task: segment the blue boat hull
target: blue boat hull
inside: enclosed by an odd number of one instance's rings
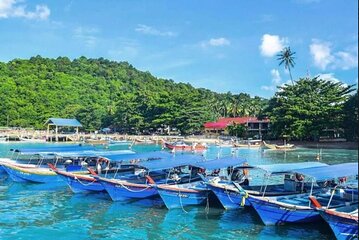
[[[233,209],[238,209],[243,207],[242,205],[241,207],[242,200],[244,196],[241,193],[232,191],[231,190],[218,187],[208,184],[207,186],[216,196],[224,208],[228,210]],[[244,205],[245,206],[250,206],[250,202],[245,200]]]
[[[6,172],[4,168],[3,169],[2,165],[0,165],[0,175],[6,174]]]
[[[24,183],[28,181],[18,176],[17,174],[13,173],[12,173],[11,169],[9,169],[4,166],[3,167],[4,170],[14,182],[17,182]]]
[[[100,183],[108,193],[113,201],[125,201],[133,199],[140,199],[151,198],[157,196],[158,196],[158,194],[157,190],[153,187],[152,186],[143,184],[143,187],[120,184],[118,184],[111,182],[100,180],[98,180]]]
[[[209,190],[200,190],[195,192],[183,190],[180,191],[176,190],[172,190],[168,189],[158,188],[158,192],[162,199],[168,209],[181,208],[187,206],[199,205],[203,205],[205,204],[208,197]]]
[[[16,182],[23,182],[42,183],[56,183],[57,187],[59,185],[64,185],[65,187],[65,184],[59,176],[55,175],[47,175],[33,174],[25,172],[19,171],[15,169],[9,167],[3,166],[3,167],[9,175],[12,180]]]
[[[337,239],[341,240],[358,239],[358,223],[356,220],[329,214],[323,211],[320,211],[320,214],[324,220],[328,223],[335,235]]]
[[[321,219],[319,214],[316,210],[311,208],[309,209],[295,209],[284,207],[278,204],[273,203],[260,199],[249,196],[248,199],[251,204],[258,214],[265,225],[278,225],[286,223],[307,223],[317,221]]]
[[[105,191],[104,187],[98,182],[94,179],[93,181],[89,181],[89,180],[75,178],[73,177],[60,175],[62,179],[66,182],[72,191],[72,192],[76,193],[91,192],[101,192]]]

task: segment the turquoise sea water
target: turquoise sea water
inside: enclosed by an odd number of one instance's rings
[[[311,224],[280,226],[264,226],[254,211],[250,209],[227,211],[210,206],[208,214],[204,207],[198,207],[186,208],[187,214],[182,209],[174,210],[168,210],[160,205],[159,202],[147,201],[128,202],[124,203],[114,202],[105,194],[73,194],[68,188],[60,187],[52,189],[40,184],[26,184],[14,183],[4,175],[0,175],[0,239],[132,239],[335,239],[330,229],[324,222]],[[314,161],[321,151],[321,161],[329,164],[358,161],[358,152],[354,150],[324,149],[298,149],[286,152],[252,149],[240,149],[234,152],[237,156],[247,159],[248,162],[253,164],[258,163],[265,164],[285,162]],[[231,148],[220,148],[213,146],[203,154],[208,158],[233,154]],[[39,144],[6,143],[0,145],[0,157],[5,157],[10,148],[39,146]],[[132,150],[140,152],[159,150],[161,146],[149,145],[135,145]],[[121,149],[120,146],[112,149]]]

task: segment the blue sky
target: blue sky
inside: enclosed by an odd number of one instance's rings
[[[358,2],[354,0],[341,1],[323,0],[222,1],[202,0],[153,1],[113,0],[102,1],[74,0],[51,1],[47,0],[0,0],[0,61],[6,62],[15,58],[27,58],[37,55],[48,57],[66,56],[72,59],[83,55],[92,58],[102,57],[118,61],[126,61],[142,71],[148,71],[157,77],[172,79],[177,82],[190,82],[193,86],[207,88],[218,92],[247,93],[269,98],[276,92],[276,86],[289,82],[289,75],[283,66],[279,66],[275,56],[283,47],[288,46],[296,52],[295,67],[292,71],[294,79],[308,75],[313,76],[321,74],[323,78],[355,85],[358,80]]]

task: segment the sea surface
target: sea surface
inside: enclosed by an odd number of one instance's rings
[[[279,226],[264,226],[254,210],[250,209],[227,211],[209,206],[209,212],[203,207],[193,207],[184,209],[168,210],[162,206],[159,201],[112,202],[106,194],[74,194],[66,187],[50,188],[42,184],[25,184],[12,182],[6,175],[0,175],[0,239],[65,239],[69,240],[96,239],[235,239],[335,239],[329,227],[323,222],[310,224]],[[221,156],[235,155],[245,159],[251,164],[263,164],[314,161],[319,157],[320,161],[329,164],[358,161],[358,151],[354,150],[328,149],[306,149],[302,148],[285,152],[281,151],[254,149],[241,149],[221,148],[212,146],[203,154],[208,160]],[[0,143],[0,157],[8,157],[9,149],[40,146],[45,144]],[[160,150],[162,146],[156,145],[134,145],[131,149],[137,152]],[[253,172],[251,181],[256,181],[260,174]],[[109,148],[118,150],[127,148],[118,146]]]

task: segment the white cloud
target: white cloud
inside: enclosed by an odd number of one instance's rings
[[[314,39],[312,44],[310,46],[310,52],[313,58],[314,64],[316,66],[322,70],[324,70],[328,68],[335,69],[339,68],[343,70],[347,70],[353,68],[358,68],[358,46],[350,48],[345,51],[339,51],[332,54],[331,44],[328,42],[323,42],[319,40]]]
[[[334,62],[334,57],[331,53],[331,51],[330,44],[326,42],[321,42],[317,40],[313,40],[313,42],[310,46],[310,52],[313,58],[315,66],[319,67],[320,69],[325,70],[328,65]]]
[[[358,46],[354,47],[354,48],[347,51],[340,51],[336,53],[335,54],[336,58],[334,67],[336,67],[340,68],[344,70],[348,70],[349,69],[358,67]]]
[[[275,86],[261,86],[261,89],[267,91],[275,91]]]
[[[96,28],[82,27],[78,27],[74,29],[74,35],[76,38],[81,40],[85,42],[85,44],[87,47],[91,47],[95,46],[98,40],[97,36],[95,35],[99,33],[99,30]]]
[[[228,46],[232,43],[229,40],[223,37],[219,37],[221,38],[211,38],[210,40],[204,41],[201,42],[200,45],[202,48],[206,48],[210,46],[211,47],[215,47]]]
[[[158,36],[173,37],[177,35],[176,33],[169,31],[161,31],[153,27],[142,24],[138,24],[136,28],[135,29],[136,32],[139,32],[143,34],[150,35]]]
[[[282,50],[287,43],[288,42],[287,38],[281,38],[277,35],[264,34],[262,37],[262,42],[260,46],[261,54],[266,57],[272,57],[276,54]]]
[[[45,5],[36,5],[35,7],[35,11],[27,11],[26,9],[26,5],[22,5],[20,4],[24,2],[23,1],[15,0],[0,0],[0,18],[4,18],[19,17],[30,19],[37,19],[44,20],[48,18],[50,14],[50,9]]]
[[[230,41],[227,39],[222,37],[220,38],[213,38],[209,40],[209,45],[214,46],[223,46],[230,45]]]
[[[272,79],[272,83],[278,85],[281,81],[281,79],[279,71],[276,69],[272,69],[271,72]]]
[[[322,73],[318,75],[318,78],[323,80],[330,81],[334,83],[339,83],[337,82],[343,83],[344,88],[345,87],[349,86],[348,85],[344,83],[340,80],[335,77],[334,74],[335,73]]]
[[[271,85],[269,86],[261,86],[262,91],[263,90],[270,91],[275,91],[278,85],[280,85],[282,81],[281,82],[281,77],[279,71],[276,69],[272,69],[270,72],[272,78],[271,81]]]
[[[334,82],[334,83],[341,82],[340,80],[334,77],[334,73],[322,73],[318,75],[318,78],[321,79]]]

